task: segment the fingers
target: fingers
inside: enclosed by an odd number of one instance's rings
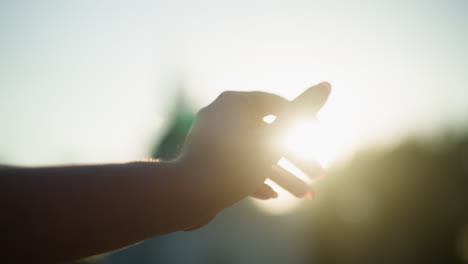
[[[268,185],[264,183],[255,191],[255,192],[251,194],[251,196],[258,199],[265,200],[278,197],[278,193],[277,193]]]
[[[290,172],[278,165],[273,166],[274,173],[270,177],[271,181],[272,180],[295,196],[299,198],[312,198],[312,191],[307,184],[303,181],[299,179]]]
[[[311,179],[316,179],[320,178],[325,175],[325,173],[321,165],[317,161],[308,159],[305,159],[299,155],[295,155],[294,153],[286,152],[287,153],[283,153],[285,158],[292,162],[295,166],[303,172]]]
[[[218,115],[222,113],[224,117],[229,116],[234,119],[253,122],[261,121],[264,116],[271,114],[277,114],[283,111],[284,107],[289,104],[289,101],[282,97],[277,95],[263,92],[243,92],[225,91],[219,95],[217,99],[207,107],[204,108],[206,109],[216,108],[216,111],[209,111],[214,112]],[[207,111],[201,111],[198,113],[205,112]]]
[[[256,110],[258,115],[262,118],[267,115],[272,114],[278,115],[284,108],[288,105],[289,101],[282,97],[277,95],[263,92],[257,92],[248,92],[247,95],[252,101]]]
[[[272,145],[278,145],[274,147],[279,150],[282,148],[278,144],[291,127],[297,123],[300,123],[304,121],[312,121],[315,117],[317,113],[326,102],[330,93],[330,86],[328,83],[324,82],[308,89],[287,105],[282,112],[278,114],[278,117],[275,122],[266,128],[264,133],[266,137],[266,141],[272,142]]]
[[[296,109],[302,111],[308,115],[316,115],[319,110],[323,107],[327,100],[331,90],[331,85],[327,82],[323,82],[319,84],[312,87],[308,89],[297,97],[297,98],[292,101],[291,107],[294,111]]]
[[[235,105],[240,106],[246,103],[250,104],[255,109],[256,115],[261,118],[272,113],[276,115],[280,114],[286,118],[290,118],[299,115],[314,116],[326,102],[332,86],[327,82],[323,82],[308,89],[291,102],[280,96],[274,94],[262,92],[239,92],[227,91],[222,93],[212,104],[227,106],[228,105]]]
[[[301,94],[288,105],[280,115],[278,119],[279,122],[274,123],[282,123],[283,126],[289,124],[293,120],[301,119],[303,118],[310,119],[315,117],[318,112],[323,106],[326,102],[330,93],[331,89],[331,85],[327,82],[323,82],[310,88]]]

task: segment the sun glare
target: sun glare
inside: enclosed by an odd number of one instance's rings
[[[306,173],[301,170],[288,160],[285,158],[281,158],[278,162],[277,164],[281,167],[287,170],[293,174],[298,178],[307,183],[308,184],[312,184],[314,180],[308,176],[307,175]]]
[[[278,198],[270,200],[261,200],[253,199],[254,203],[258,205],[263,210],[270,214],[277,215],[285,214],[290,212],[294,210],[300,204],[301,200],[297,198],[282,188],[274,182],[268,179],[264,182],[269,185],[279,194]],[[294,175],[308,184],[312,184],[314,180],[309,177],[292,163],[284,158],[282,158],[278,161],[278,165],[294,174]]]
[[[320,163],[323,168],[328,168],[342,152],[342,144],[339,140],[340,136],[338,133],[343,131],[333,129],[325,123],[308,121],[300,121],[293,125],[289,131],[284,137],[280,144],[286,149],[303,159],[316,161]]]
[[[278,192],[278,198],[274,199],[267,200],[251,199],[255,205],[256,205],[263,211],[269,214],[274,215],[283,215],[291,212],[297,208],[300,204],[301,200],[297,198],[282,188],[274,182],[268,179],[264,182],[272,187],[274,191]]]
[[[328,168],[332,163],[341,153],[342,142],[339,141],[340,135],[337,133],[341,131],[340,129],[332,129],[328,124],[319,121],[299,120],[291,126],[287,133],[280,139],[279,145],[284,149],[306,160],[313,160],[319,162],[324,168]],[[268,115],[263,119],[266,123],[270,124],[275,121],[276,117],[272,115]]]
[[[328,168],[339,156],[343,155],[345,147],[343,140],[343,134],[344,132],[342,127],[334,126],[330,123],[319,121],[301,120],[291,125],[291,127],[280,140],[279,145],[288,152],[293,153],[301,159],[315,161],[319,162],[324,169]],[[279,215],[289,213],[299,206],[302,200],[295,197],[272,181],[268,179],[264,182],[268,184],[280,195],[277,199],[263,200],[253,200],[262,210],[270,214]],[[282,158],[278,161],[278,165],[289,171],[297,177],[310,185],[313,184],[313,180],[308,177],[306,173],[302,171],[294,165],[294,160],[290,160]],[[264,118],[265,123],[271,124],[276,120],[275,116],[269,115]]]

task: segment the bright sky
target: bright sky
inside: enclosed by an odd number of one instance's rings
[[[173,0],[161,1],[90,1],[0,1],[0,163],[27,165],[124,161],[147,157],[150,149],[166,124],[177,79],[183,77],[187,85],[187,94],[197,108],[209,103],[223,90],[262,90],[277,93],[291,99],[312,84],[327,80],[333,84],[333,93],[322,115],[323,119],[335,132],[344,149],[372,143],[397,140],[403,135],[417,131],[426,132],[449,125],[455,126],[467,119],[468,107],[468,1],[274,1],[270,0],[206,1]]]

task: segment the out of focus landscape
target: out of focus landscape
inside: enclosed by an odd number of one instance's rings
[[[298,200],[279,188],[280,197],[274,200],[260,201],[249,198],[224,211],[211,224],[192,232],[180,232],[154,238],[123,250],[82,261],[98,264],[155,263],[468,263],[468,15],[468,1],[429,2],[425,1],[238,1],[234,2],[206,1],[28,1],[0,1],[0,166],[39,166],[123,162],[149,158],[172,159],[177,156],[198,109],[210,103],[224,90],[261,90],[293,99],[309,86],[327,80],[334,86],[329,101],[320,113],[320,133],[304,135],[311,140],[302,144],[301,154],[315,158],[327,171],[325,179],[311,183],[316,195],[313,201]]]

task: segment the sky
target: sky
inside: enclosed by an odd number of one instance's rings
[[[448,128],[466,127],[468,108],[468,28],[468,1],[273,1],[269,0],[205,1],[174,0],[168,1],[31,1],[3,1],[0,6],[0,163],[30,166],[72,163],[92,163],[119,162],[146,158],[168,124],[178,86],[183,86],[187,97],[195,110],[209,103],[223,90],[260,90],[279,94],[291,100],[312,84],[327,80],[333,85],[332,94],[320,117],[333,133],[332,141],[338,142],[343,153],[360,147],[401,140],[405,135],[431,133]]]

